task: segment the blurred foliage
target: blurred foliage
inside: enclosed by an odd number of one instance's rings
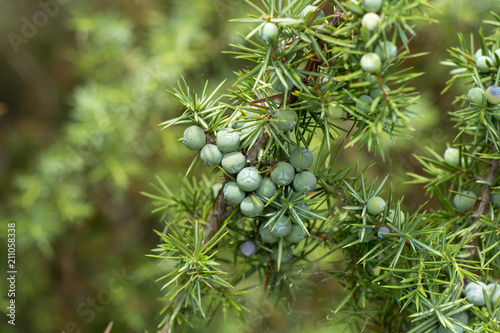
[[[54,34],[66,34],[58,46],[58,55],[70,63],[71,82],[77,82],[70,95],[63,96],[61,109],[69,107],[60,117],[61,125],[48,124],[49,134],[30,134],[37,124],[24,133],[21,120],[8,119],[20,126],[13,128],[5,127],[5,139],[12,142],[6,149],[20,150],[16,137],[26,136],[34,141],[25,143],[29,151],[20,156],[26,166],[8,171],[12,173],[4,193],[2,220],[17,222],[17,254],[24,274],[19,276],[18,287],[22,292],[18,300],[19,325],[26,331],[62,331],[72,320],[84,331],[102,331],[109,321],[116,320],[115,329],[122,331],[142,331],[154,322],[152,307],[159,291],[147,281],[156,264],[143,256],[151,247],[155,221],[147,217],[148,208],[139,192],[158,173],[166,174],[169,179],[175,179],[183,165],[182,153],[172,143],[176,132],[160,133],[156,129],[161,118],[176,111],[161,88],[172,85],[180,75],[219,75],[227,72],[225,65],[219,66],[221,46],[227,44],[227,31],[218,21],[229,21],[228,11],[222,12],[220,6],[230,7],[227,2],[172,1],[167,3],[122,1],[117,3],[88,2],[81,4],[72,3],[65,6],[53,20],[63,20],[61,26],[68,26],[68,33],[55,29]],[[128,285],[111,292],[109,305],[106,298],[99,299],[109,280],[122,272],[132,279],[123,281]],[[7,59],[13,61],[27,53],[45,52],[43,47],[28,44],[20,46],[19,56],[10,50]],[[92,308],[86,297],[97,298],[98,310]],[[40,137],[51,144],[39,146],[36,141]],[[41,117],[40,122],[45,123],[48,117]]]
[[[149,201],[139,195],[158,174],[172,187],[177,186],[193,155],[174,143],[181,135],[181,129],[175,127],[161,132],[157,126],[160,121],[180,114],[176,102],[163,92],[184,75],[193,83],[218,82],[241,64],[229,56],[220,53],[227,48],[228,40],[239,42],[233,30],[246,31],[244,26],[228,23],[246,7],[230,0],[142,1],[95,1],[61,4],[57,13],[15,52],[8,38],[1,39],[0,114],[0,218],[2,226],[11,221],[17,222],[17,253],[22,274],[18,275],[18,330],[26,332],[61,332],[72,320],[84,332],[102,332],[110,321],[115,322],[113,331],[134,332],[156,329],[159,287],[148,281],[166,269],[143,255],[156,245],[157,239],[153,231],[159,224],[149,213],[151,209]],[[417,109],[424,117],[414,121],[413,140],[384,143],[391,153],[387,162],[378,160],[368,177],[392,173],[395,195],[411,193],[408,210],[417,208],[424,193],[401,183],[407,171],[421,173],[421,168],[411,154],[423,155],[424,145],[442,153],[456,133],[447,120],[447,112],[453,109],[454,96],[463,94],[465,88],[459,85],[441,96],[449,71],[438,63],[447,58],[446,47],[457,44],[457,31],[467,34],[476,30],[491,9],[498,11],[498,0],[438,0],[433,3],[442,11],[431,15],[441,23],[419,28],[419,36],[412,41],[412,53],[430,52],[429,56],[405,64],[427,73],[413,84],[424,94]],[[330,318],[330,313],[315,312],[320,306],[313,302],[306,305],[283,301],[284,311],[260,300],[255,293],[247,301],[252,308],[260,308],[249,324],[227,322],[228,331],[240,329],[301,330]],[[2,3],[0,34],[15,33],[22,36],[23,18],[31,20],[41,9],[38,1]],[[375,157],[352,148],[342,152],[341,165],[366,164]],[[104,297],[103,290],[112,290],[111,301],[94,311],[95,319],[88,315],[88,298]],[[330,295],[335,299],[334,283],[330,281],[311,291],[318,299]],[[309,274],[314,284],[325,276],[322,266]],[[5,311],[5,280],[0,285],[2,291],[1,308]],[[2,320],[0,330],[8,333],[4,325]],[[215,320],[208,332],[220,322]],[[330,299],[321,299],[322,304],[329,303]],[[118,280],[118,288],[110,288]],[[6,248],[2,237],[1,249]]]

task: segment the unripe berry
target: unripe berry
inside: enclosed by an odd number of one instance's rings
[[[392,42],[386,41],[381,41],[375,48],[375,53],[378,54],[383,61],[394,58],[397,54],[397,48]]]
[[[479,72],[484,73],[489,73],[490,71],[490,66],[494,65],[493,64],[493,60],[489,57],[485,56],[481,56],[476,59],[476,66]]]
[[[271,198],[275,193],[277,189],[276,185],[274,183],[269,177],[265,177],[264,180],[263,178],[259,187],[256,191],[256,194],[261,197],[267,198]]]
[[[337,104],[333,103],[332,103],[327,106],[327,108],[326,113],[328,118],[335,120],[341,119],[341,118],[343,115],[343,110],[341,106]]]
[[[374,53],[367,53],[361,57],[360,63],[361,67],[365,72],[372,73],[379,73],[381,69],[382,62],[380,57],[378,54]]]
[[[489,103],[495,105],[500,103],[500,87],[498,86],[491,86],[486,89],[485,96]]]
[[[211,144],[207,144],[201,149],[200,154],[200,158],[203,163],[209,166],[214,166],[220,164],[221,161],[223,156],[222,152],[215,145]]]
[[[367,12],[377,12],[381,9],[382,5],[382,0],[362,0],[361,5],[362,8]]]
[[[370,31],[374,31],[376,29],[380,22],[380,16],[377,14],[372,12],[368,12],[370,13],[365,14],[362,19],[362,27]]]
[[[373,197],[368,200],[367,205],[367,209],[369,213],[373,215],[377,215],[383,212],[385,208],[386,204],[384,200],[382,198],[378,197]]]
[[[476,50],[475,55],[474,54],[476,61],[479,57],[483,56],[483,53],[481,48],[480,48]],[[489,49],[488,52],[487,56],[490,56],[488,57],[493,58],[493,55],[491,51]]]
[[[285,215],[280,218],[277,222],[275,221],[270,224],[270,228],[273,235],[280,238],[286,237],[291,231],[292,229],[292,224],[290,218]]]
[[[298,116],[296,112],[292,110],[293,111],[277,111],[275,115],[275,119],[279,121],[274,122],[279,129],[284,132],[290,131],[290,130],[294,129],[296,125],[298,120]]]
[[[457,166],[460,164],[459,155],[459,150],[455,148],[447,148],[444,153],[444,159],[446,163]]]
[[[284,162],[279,162],[273,170],[270,175],[272,180],[276,185],[281,186],[289,185],[293,180],[295,176],[295,172],[294,168],[290,163]]]
[[[477,306],[481,306],[485,305],[485,299],[483,295],[483,288],[487,290],[487,286],[482,282],[470,282],[466,287],[464,291],[464,293],[468,302]]]
[[[261,238],[264,242],[272,244],[278,241],[280,239],[279,238],[272,234],[271,230],[268,225],[268,227],[264,227],[265,224],[264,223],[260,226],[259,231],[259,233]]]
[[[313,163],[313,156],[311,152],[306,148],[304,147],[300,147],[300,149],[296,148],[293,148],[290,152],[289,161],[292,166],[297,169],[301,170],[305,170],[309,168]]]
[[[495,56],[493,56],[496,55],[500,60],[500,49],[496,49],[494,52],[494,54],[491,58],[494,60],[496,60]],[[499,66],[500,64],[497,63],[496,65]]]
[[[256,246],[254,242],[249,240],[244,242],[240,245],[240,251],[244,256],[249,257],[255,254],[256,250]]]
[[[367,243],[374,238],[374,230],[370,228],[365,228],[358,230],[358,231],[357,235],[360,240],[363,232],[364,229],[364,236],[362,240],[362,243]]]
[[[305,20],[305,23],[309,23],[315,12],[317,11],[318,7],[313,5],[308,5],[300,12],[299,16]],[[315,20],[320,20],[324,19],[325,16],[323,11],[321,10],[320,10]]]
[[[492,202],[495,206],[500,208],[500,192],[496,192],[498,193],[493,193],[491,196],[491,200]]]
[[[377,233],[377,237],[382,240],[387,239],[387,237],[383,234],[391,232],[390,231],[387,227],[383,227],[379,228],[379,229]]]
[[[457,209],[463,211],[465,211],[471,209],[474,205],[476,201],[476,195],[471,191],[463,191],[460,193],[458,193],[454,196],[453,201],[453,206]]]
[[[235,174],[242,170],[244,167],[246,163],[245,158],[243,154],[239,152],[232,152],[223,156],[221,163],[222,168],[229,174]]]
[[[216,183],[212,185],[212,193],[214,197],[217,197],[219,193],[222,188],[223,184],[221,183]]]
[[[476,289],[480,289],[485,288],[483,289],[488,289],[487,285],[484,283],[480,281],[476,281],[478,282],[471,282],[464,288],[463,292],[466,297],[471,290]]]
[[[204,130],[201,127],[194,125],[189,127],[184,131],[183,138],[183,142],[188,149],[193,150],[198,150],[202,148],[206,143],[206,138]]]
[[[235,151],[239,148],[240,142],[240,136],[238,132],[230,130],[231,129],[223,129],[217,133],[216,140],[216,144],[219,149],[223,152],[231,152]]]
[[[278,27],[274,24],[270,22],[268,22],[264,24],[259,33],[263,40],[267,42],[276,39],[279,33]]]
[[[293,181],[293,186],[295,191],[298,192],[304,188],[306,188],[306,193],[314,191],[315,188],[317,183],[317,179],[314,174],[308,171],[303,171],[303,172],[296,174]]]
[[[368,108],[362,105],[361,103],[357,102],[356,103],[356,107],[362,111],[366,113],[369,113],[370,111],[370,106],[373,101],[373,100],[370,96],[366,95],[361,95],[358,99],[363,103],[368,104]]]
[[[246,194],[243,190],[241,190],[236,182],[232,181],[230,181],[225,185],[223,190],[224,198],[230,203],[234,205],[239,205],[242,201],[245,198]]]
[[[248,167],[244,168],[238,173],[237,178],[237,182],[239,187],[243,190],[247,192],[250,192],[256,190],[260,185],[262,180],[260,175],[259,174],[258,170],[252,167]]]
[[[467,96],[470,101],[477,104],[482,104],[482,100],[484,95],[484,90],[478,87],[476,87],[469,90]]]
[[[296,224],[293,224],[292,227],[291,232],[286,236],[285,240],[289,243],[298,243],[305,238],[306,234],[303,230],[300,225]]]
[[[254,196],[250,195],[250,196],[245,197],[240,204],[240,209],[243,215],[247,216],[248,217],[254,217],[262,213],[263,209],[264,209],[264,205],[260,199],[256,196]]]

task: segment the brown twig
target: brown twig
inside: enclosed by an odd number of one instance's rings
[[[499,166],[499,160],[492,160],[490,165],[486,176],[484,179],[485,183],[481,187],[481,200],[479,204],[474,212],[471,216],[475,221],[479,220],[486,210],[491,200],[491,186],[493,185],[498,174]],[[477,248],[479,244],[479,237],[474,237],[471,243],[472,246],[464,251],[468,253],[470,258],[474,257],[477,251]],[[469,235],[473,235],[478,232],[477,227],[469,232]]]

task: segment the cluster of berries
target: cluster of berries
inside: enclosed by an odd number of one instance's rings
[[[397,54],[397,48],[395,44],[386,40],[381,40],[377,42],[373,52],[366,53],[361,57],[360,62],[361,67],[364,72],[372,74],[376,74],[380,73],[383,62],[393,59]],[[363,0],[361,3],[361,7],[365,13],[362,18],[361,23],[362,27],[371,33],[374,32],[380,28],[381,19],[378,13],[382,10],[383,0]],[[379,87],[374,87],[368,94],[364,94],[358,97],[359,102],[356,102],[356,108],[365,113],[369,113],[373,101],[379,96],[383,94],[383,90]],[[390,91],[389,87],[383,86],[386,92]]]
[[[484,290],[490,301],[492,307],[494,307],[498,300],[500,296],[500,286],[495,283],[491,283],[487,285],[484,283],[479,281],[477,282],[472,282],[467,285],[464,290],[464,294],[468,302],[477,306],[484,306],[487,300],[484,296],[483,290]]]
[[[287,161],[281,161],[277,163],[269,170],[260,170],[253,166],[245,166],[249,163],[241,150],[241,137],[245,135],[246,131],[253,126],[255,122],[239,118],[237,114],[234,120],[230,124],[230,128],[225,128],[218,131],[215,137],[215,144],[207,143],[207,135],[201,127],[194,125],[187,128],[184,133],[183,141],[187,148],[193,150],[200,150],[199,156],[202,162],[209,166],[219,166],[234,179],[226,182],[222,189],[225,200],[231,205],[239,207],[241,214],[247,217],[263,216],[265,203],[274,198],[276,193],[280,187],[288,186],[287,191],[303,192],[307,193],[314,191],[318,180],[312,172],[306,171],[313,165],[313,154],[305,147],[291,148]],[[280,238],[288,245],[300,242],[307,234],[293,217],[285,215],[270,223],[262,222],[259,232],[262,241],[271,244],[276,243]],[[276,111],[273,117],[275,124],[281,131],[286,132],[292,130],[297,124],[298,117],[296,111]],[[240,252],[246,256],[251,256],[256,252],[256,244],[250,240],[240,244]],[[300,210],[307,212],[307,205],[300,203]],[[282,262],[286,260],[282,255]],[[266,174],[265,178],[260,174]],[[252,114],[247,112],[247,116]]]
[[[464,294],[468,302],[476,306],[484,306],[489,298],[491,306],[494,307],[498,301],[500,297],[500,286],[495,283],[491,283],[487,285],[484,283],[479,281],[477,282],[472,282],[467,285],[464,290]],[[465,329],[457,324],[452,324],[455,331],[446,328],[440,324],[432,333],[446,333],[457,332],[462,333]],[[464,325],[467,325],[469,321],[469,316],[468,318],[467,312],[463,311],[450,316],[459,322]],[[488,296],[485,299],[485,293]]]
[[[380,73],[382,62],[394,58],[397,54],[397,47],[392,42],[386,41],[379,41],[375,47],[374,52],[370,52],[363,55],[361,59],[361,67],[365,72],[372,73]],[[363,28],[371,32],[377,30],[380,26],[381,19],[378,13],[382,9],[383,1],[381,0],[363,0],[360,5],[365,12],[362,18],[361,23]]]
[[[492,115],[495,119],[500,120],[500,109],[495,108],[500,102],[500,86],[492,85],[484,90],[483,87],[475,87],[469,90],[467,96],[472,106],[482,107],[484,99],[487,102],[493,109]],[[496,73],[500,64],[500,48],[493,51],[488,51],[489,55],[483,55],[482,49],[478,49],[475,53],[475,65],[479,73],[485,74]]]
[[[464,190],[454,196],[452,203],[455,208],[462,211],[467,211],[474,207],[477,200],[476,194],[473,192],[468,190]],[[460,151],[456,148],[447,148],[444,153],[443,157],[445,162],[451,165],[457,166],[461,165],[461,161],[465,161],[463,156],[460,160]],[[500,196],[497,197],[500,199]]]

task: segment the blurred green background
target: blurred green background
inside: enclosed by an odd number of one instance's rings
[[[162,269],[155,260],[144,256],[160,241],[152,229],[162,229],[160,218],[151,214],[152,205],[139,191],[151,191],[150,185],[158,174],[175,190],[194,156],[175,140],[182,136],[183,127],[161,131],[158,124],[179,114],[179,106],[165,91],[174,87],[182,75],[195,90],[201,88],[207,80],[212,87],[227,77],[226,88],[234,81],[233,71],[246,65],[221,52],[240,39],[235,32],[247,33],[250,27],[229,22],[230,18],[243,17],[251,9],[239,0],[168,0],[62,1],[43,1],[2,2],[0,14],[0,147],[0,221],[1,277],[6,271],[7,223],[16,222],[17,242],[16,328],[9,326],[5,314],[0,321],[0,332],[103,332],[110,321],[114,321],[113,332],[155,332],[159,318],[161,290],[154,281]],[[439,62],[447,58],[446,48],[457,45],[457,32],[468,34],[477,30],[490,11],[499,11],[499,0],[437,0],[431,3],[440,10],[429,14],[441,22],[418,27],[418,35],[412,42],[412,52],[430,52],[406,65],[426,73],[413,83],[422,94],[421,102],[416,108],[424,117],[414,120],[414,140],[399,140],[397,147],[387,140],[388,157],[385,161],[356,148],[344,150],[341,164],[376,162],[369,176],[382,178],[389,172],[395,194],[406,197],[406,210],[411,211],[426,200],[422,189],[403,184],[406,172],[421,172],[412,154],[424,154],[426,145],[442,153],[456,133],[447,117],[455,97],[467,89],[458,85],[444,95],[439,95],[450,75]],[[333,316],[322,307],[334,307],[333,301],[323,296],[337,296],[336,283],[330,281],[313,290],[314,299],[295,302],[286,299],[281,310],[254,297],[246,301],[253,311],[247,324],[230,320],[220,330],[221,320],[216,319],[206,331],[319,331]],[[0,280],[0,312],[5,313],[8,301],[6,279]],[[317,282],[323,278],[321,271],[335,268],[325,265],[309,272],[310,281]],[[208,169],[200,167],[193,174],[207,173]]]

